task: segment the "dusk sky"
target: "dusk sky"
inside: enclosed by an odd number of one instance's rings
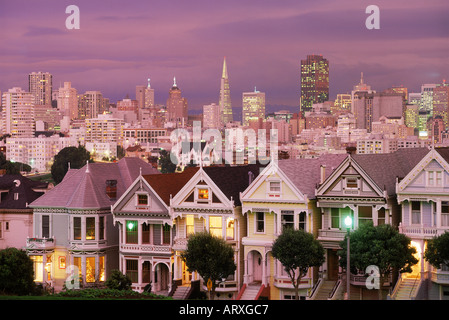
[[[240,107],[242,92],[253,91],[255,86],[266,94],[267,105],[299,106],[300,62],[308,54],[321,54],[330,61],[330,98],[334,99],[337,93],[349,93],[359,81],[361,71],[367,83],[378,92],[395,85],[404,85],[412,92],[420,91],[421,83],[440,83],[449,77],[449,0],[369,0],[310,0],[239,0],[217,1],[213,0],[107,1],[12,1],[0,0],[0,90],[3,92],[15,86],[27,89],[27,75],[34,70],[53,73],[53,88],[57,89],[64,81],[70,81],[80,94],[90,90],[99,90],[114,103],[127,95],[135,99],[135,85],[145,85],[149,77],[154,90],[156,103],[165,104],[175,75],[183,96],[188,99],[189,109],[200,109],[203,105],[218,101],[223,58],[227,60],[231,94],[233,107]],[[365,27],[366,7],[373,4],[380,8],[380,30],[369,30]],[[80,30],[68,30],[65,25],[67,5],[77,5],[80,10]]]

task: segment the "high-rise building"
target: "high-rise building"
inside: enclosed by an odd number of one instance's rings
[[[433,92],[434,90],[437,86],[437,84],[423,84],[421,87],[421,110],[427,111],[430,112],[430,116],[434,115],[433,114]]]
[[[248,126],[251,120],[252,121],[261,119],[265,119],[265,93],[256,90],[255,88],[254,92],[244,92],[242,95],[242,122],[243,126]]]
[[[444,83],[436,86],[433,90],[433,117],[436,118],[439,116],[443,121],[446,130],[449,126],[449,85]]]
[[[300,109],[303,113],[311,110],[313,104],[320,103],[329,100],[329,61],[320,55],[308,55],[306,59],[301,61],[301,90]]]
[[[34,95],[31,93],[21,89],[20,87],[15,87],[2,94],[3,118],[3,133],[9,134],[13,137],[25,137],[23,138],[33,137],[35,132],[34,101]]]
[[[231,103],[230,91],[228,75],[227,67],[226,62],[226,58],[224,58],[222,76],[220,84],[220,91],[219,104],[222,124],[225,126],[228,123],[233,121],[233,117]]]
[[[52,75],[47,72],[33,72],[28,75],[29,92],[33,93],[34,99],[34,105],[46,105],[51,106],[52,102]]]
[[[176,123],[177,126],[183,126],[187,124],[188,116],[188,112],[187,99],[181,96],[181,91],[178,87],[176,83],[176,78],[174,78],[174,82],[172,87],[169,91],[169,96],[167,100],[166,106],[167,110],[167,121]]]
[[[78,114],[78,103],[77,90],[71,87],[71,82],[64,82],[64,87],[59,88],[58,92],[57,101],[57,107],[62,114],[69,117],[73,119],[77,118]]]
[[[337,96],[332,107],[331,108],[331,112],[333,115],[337,115],[337,116],[343,113],[346,113],[351,112],[352,102],[352,98],[351,94],[337,94]]]
[[[142,85],[137,85],[136,88],[136,99],[138,107],[139,110],[144,108],[145,106],[145,90],[146,86]]]
[[[145,100],[144,107],[147,108],[153,107],[155,105],[154,94],[154,89],[152,89],[150,84],[150,80],[148,77],[148,83],[146,88],[145,89]]]
[[[114,118],[111,114],[99,114],[98,117],[93,118],[85,120],[86,128],[85,142],[97,142],[101,143],[110,142],[116,143],[119,145],[123,145],[123,135],[124,123],[123,119],[118,118]]]
[[[100,91],[86,91],[85,93],[79,96],[78,101],[78,118],[83,119],[96,118],[100,114],[107,110],[109,106],[109,99],[105,99]]]
[[[220,107],[214,103],[211,104],[203,106],[203,126],[204,128],[208,128],[219,129],[221,126],[221,118],[222,114],[220,111]]]

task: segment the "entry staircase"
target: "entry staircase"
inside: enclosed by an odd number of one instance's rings
[[[417,292],[417,288],[419,287],[420,279],[411,277],[409,278],[403,278],[399,280],[391,296],[391,299],[396,300],[411,300],[415,299]]]
[[[236,300],[256,300],[259,298],[260,294],[264,288],[264,285],[261,285],[261,283],[253,283],[249,284],[245,284],[240,291],[238,295]]]
[[[173,299],[178,300],[183,300],[187,299],[188,296],[191,288],[190,286],[178,286],[173,294]]]

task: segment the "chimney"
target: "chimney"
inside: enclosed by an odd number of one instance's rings
[[[248,171],[249,180],[249,184],[247,185],[250,185],[251,184],[254,177],[254,175],[252,171]]]
[[[324,165],[320,165],[320,183],[321,185],[324,181],[326,177],[325,174],[325,172],[326,166]]]
[[[117,180],[106,180],[106,192],[107,196],[111,199],[115,199],[117,195]]]

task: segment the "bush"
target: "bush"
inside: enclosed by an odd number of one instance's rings
[[[105,283],[106,287],[110,289],[123,290],[130,290],[131,288],[132,282],[130,278],[118,270],[113,270],[110,277],[108,279]]]
[[[36,287],[34,280],[33,262],[26,253],[25,251],[14,248],[7,248],[0,251],[0,291],[5,294],[20,295],[27,295],[35,293]]]

